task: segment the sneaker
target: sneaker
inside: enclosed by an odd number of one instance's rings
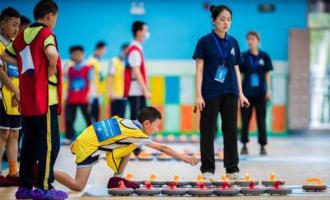
[[[119,183],[121,180],[124,184],[126,188],[128,188],[137,189],[141,187],[137,184],[131,181],[124,179],[126,178],[116,177],[111,177],[108,182],[108,186],[107,187],[108,189],[113,188],[118,188],[119,184]]]
[[[203,179],[206,180],[210,181],[214,181],[214,174],[210,172],[206,172],[201,175],[203,175]]]
[[[7,186],[19,186],[19,181],[20,183],[19,178],[19,177],[18,175],[12,176],[8,175],[6,176]]]
[[[43,200],[45,195],[46,191],[38,188],[33,190],[30,192],[30,194],[32,199],[35,200]]]
[[[264,146],[261,146],[260,149],[260,155],[267,155],[267,154],[266,150]]]
[[[65,192],[58,190],[53,189],[46,191],[48,190],[44,190],[37,188],[39,189],[36,189],[31,192],[31,196],[33,200],[66,200],[64,199],[68,198],[68,194]]]
[[[68,194],[65,192],[60,190],[52,189],[50,190],[48,190],[45,195],[45,198],[43,199],[48,200],[64,200],[68,198]]]
[[[235,173],[226,173],[226,177],[231,181],[234,181],[242,179],[241,178],[239,173],[237,172],[233,172]]]
[[[241,150],[241,155],[248,155],[248,150],[246,144],[244,144]]]
[[[31,190],[21,187],[19,187],[15,194],[17,200],[18,199],[32,199],[31,192]]]

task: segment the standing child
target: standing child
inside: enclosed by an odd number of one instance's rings
[[[131,152],[138,147],[145,145],[174,157],[192,165],[196,165],[198,161],[195,157],[182,154],[178,152],[166,145],[151,141],[150,136],[157,132],[162,119],[160,112],[156,109],[152,107],[145,107],[140,110],[138,114],[137,120],[131,120],[115,117],[96,123],[84,130],[80,136],[75,140],[71,148],[72,153],[76,156],[76,160],[77,166],[75,178],[63,172],[55,171],[55,177],[57,181],[66,186],[72,190],[79,191],[83,190],[89,178],[93,165],[97,163],[101,153],[106,153],[106,157],[107,165],[115,172],[114,177],[121,177],[128,163]],[[115,186],[118,185],[118,180],[122,180],[127,184],[126,187],[136,187],[129,181],[122,178],[111,178],[108,183]]]
[[[18,151],[18,135],[21,128],[21,117],[18,108],[19,93],[18,88],[18,72],[17,67],[0,61],[0,86],[1,90],[0,97],[0,186],[18,186],[19,181],[18,176],[18,167],[17,163]],[[10,7],[5,9],[1,12],[0,19],[0,55],[4,53],[6,47],[11,43],[11,39],[15,38],[19,31],[20,21],[20,14],[13,8]],[[5,177],[3,176],[1,167],[4,148],[5,146],[9,165],[9,174]]]
[[[117,57],[115,57],[111,60],[109,72],[109,85],[110,89],[109,90],[111,102],[110,101],[111,107],[111,116],[117,116],[122,118],[125,117],[125,114],[127,99],[124,95],[124,76],[125,64],[124,62],[125,56],[128,50],[129,45],[127,44],[123,44],[121,48],[121,54]]]
[[[151,94],[148,88],[147,81],[147,75],[142,44],[142,42],[146,41],[150,36],[150,32],[148,31],[148,27],[146,23],[141,21],[135,21],[132,26],[132,32],[134,39],[131,43],[129,47],[128,51],[126,55],[124,87],[124,96],[128,98],[128,101],[130,109],[130,118],[135,121],[137,118],[138,111],[142,108],[146,106],[146,100],[151,98]],[[134,152],[135,155],[138,155],[142,150],[138,147]]]
[[[98,121],[100,116],[99,104],[100,98],[101,95],[99,90],[100,88],[100,84],[103,79],[102,73],[102,69],[101,60],[104,55],[106,51],[106,44],[101,41],[96,44],[95,53],[89,58],[88,63],[92,66],[93,70],[93,80],[91,81],[90,94],[90,105],[89,107],[91,120],[94,122]]]
[[[87,126],[91,125],[91,120],[88,111],[88,98],[89,88],[91,77],[91,66],[86,64],[83,60],[84,56],[84,51],[82,46],[75,46],[70,48],[71,59],[74,65],[69,67],[67,76],[68,78],[69,85],[68,89],[68,93],[66,101],[65,117],[66,131],[66,144],[71,144],[71,142],[74,138],[74,132],[75,134],[74,125],[78,106],[80,108],[85,119],[85,121]]]
[[[21,153],[20,176],[20,186],[16,194],[16,199],[47,199],[62,200],[68,197],[66,193],[55,189],[52,184],[54,180],[53,167],[60,148],[59,135],[58,116],[61,112],[62,78],[62,72],[61,63],[57,49],[57,45],[55,36],[52,32],[57,20],[58,14],[58,8],[55,2],[51,0],[42,0],[37,3],[33,12],[36,23],[32,24],[22,32],[20,32],[13,43],[7,47],[6,52],[2,57],[6,61],[18,65],[19,73],[20,105],[20,110],[22,114],[25,129]],[[33,167],[38,161],[38,173],[36,189],[34,191],[32,183],[34,176]]]

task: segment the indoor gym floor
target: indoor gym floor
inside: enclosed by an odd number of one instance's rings
[[[315,193],[306,193],[301,191],[300,186],[305,183],[305,179],[311,177],[320,177],[326,184],[330,185],[330,136],[323,135],[319,136],[314,136],[304,135],[304,137],[293,136],[280,138],[274,137],[269,139],[269,145],[267,146],[268,156],[261,157],[258,155],[259,147],[254,137],[249,145],[249,156],[240,157],[240,167],[242,175],[249,173],[251,177],[257,180],[266,180],[271,173],[276,173],[277,177],[285,180],[287,185],[294,187],[293,194],[288,196],[276,196],[264,195],[257,197],[253,196],[225,197],[205,197],[202,199],[211,198],[231,199],[236,198],[249,200],[254,199],[330,199],[330,191]],[[134,173],[136,179],[147,179],[151,173],[156,174],[159,180],[172,180],[174,174],[179,174],[182,180],[194,180],[199,173],[199,166],[193,167],[178,161],[131,161],[128,165],[126,172]],[[55,182],[55,187],[69,192],[71,199],[84,199],[88,200],[101,199],[109,199],[106,188],[107,182],[112,173],[107,167],[104,160],[100,160],[94,167],[87,186],[83,192],[70,192],[62,186]],[[55,168],[61,170],[68,172],[74,177],[75,171],[74,157],[70,152],[68,146],[62,146]],[[17,188],[0,188],[0,199],[14,199],[14,194]],[[188,149],[192,151],[198,151],[200,146],[198,144],[170,144],[175,148],[181,151]],[[110,197],[118,199],[158,199],[162,198],[181,199],[190,199],[190,196],[184,197],[144,197],[133,196],[129,197]],[[224,173],[223,163],[219,160],[216,164],[217,168],[216,175],[219,180]],[[216,140],[216,147],[222,148],[222,139]],[[146,146],[144,149],[149,150]]]

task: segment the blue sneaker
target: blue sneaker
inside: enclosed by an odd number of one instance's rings
[[[68,194],[65,192],[59,190],[53,189],[49,190],[48,190],[45,196],[46,198],[46,200],[64,200],[68,198]]]
[[[45,198],[44,199],[46,192],[47,191],[38,188],[33,190],[32,190],[30,194],[31,194],[31,198],[34,200],[44,200]]]
[[[66,200],[64,199],[68,198],[68,194],[65,192],[58,190],[52,189],[47,191],[45,190],[40,189],[36,189],[31,192],[31,196],[33,199],[34,200]]]
[[[32,198],[31,193],[32,191],[28,189],[21,187],[19,187],[16,193],[15,192],[16,199],[30,199]]]

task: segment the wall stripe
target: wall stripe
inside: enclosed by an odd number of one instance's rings
[[[164,77],[159,76],[155,76],[150,78],[150,87],[152,95],[151,102],[152,105],[164,105],[165,103],[164,99],[165,93],[164,95],[165,88],[165,84]]]
[[[166,104],[179,104],[179,98],[180,86],[180,82],[179,77],[175,76],[168,76],[170,77],[166,77],[165,82],[166,80],[166,84],[165,86],[166,90],[165,95],[166,93]]]

